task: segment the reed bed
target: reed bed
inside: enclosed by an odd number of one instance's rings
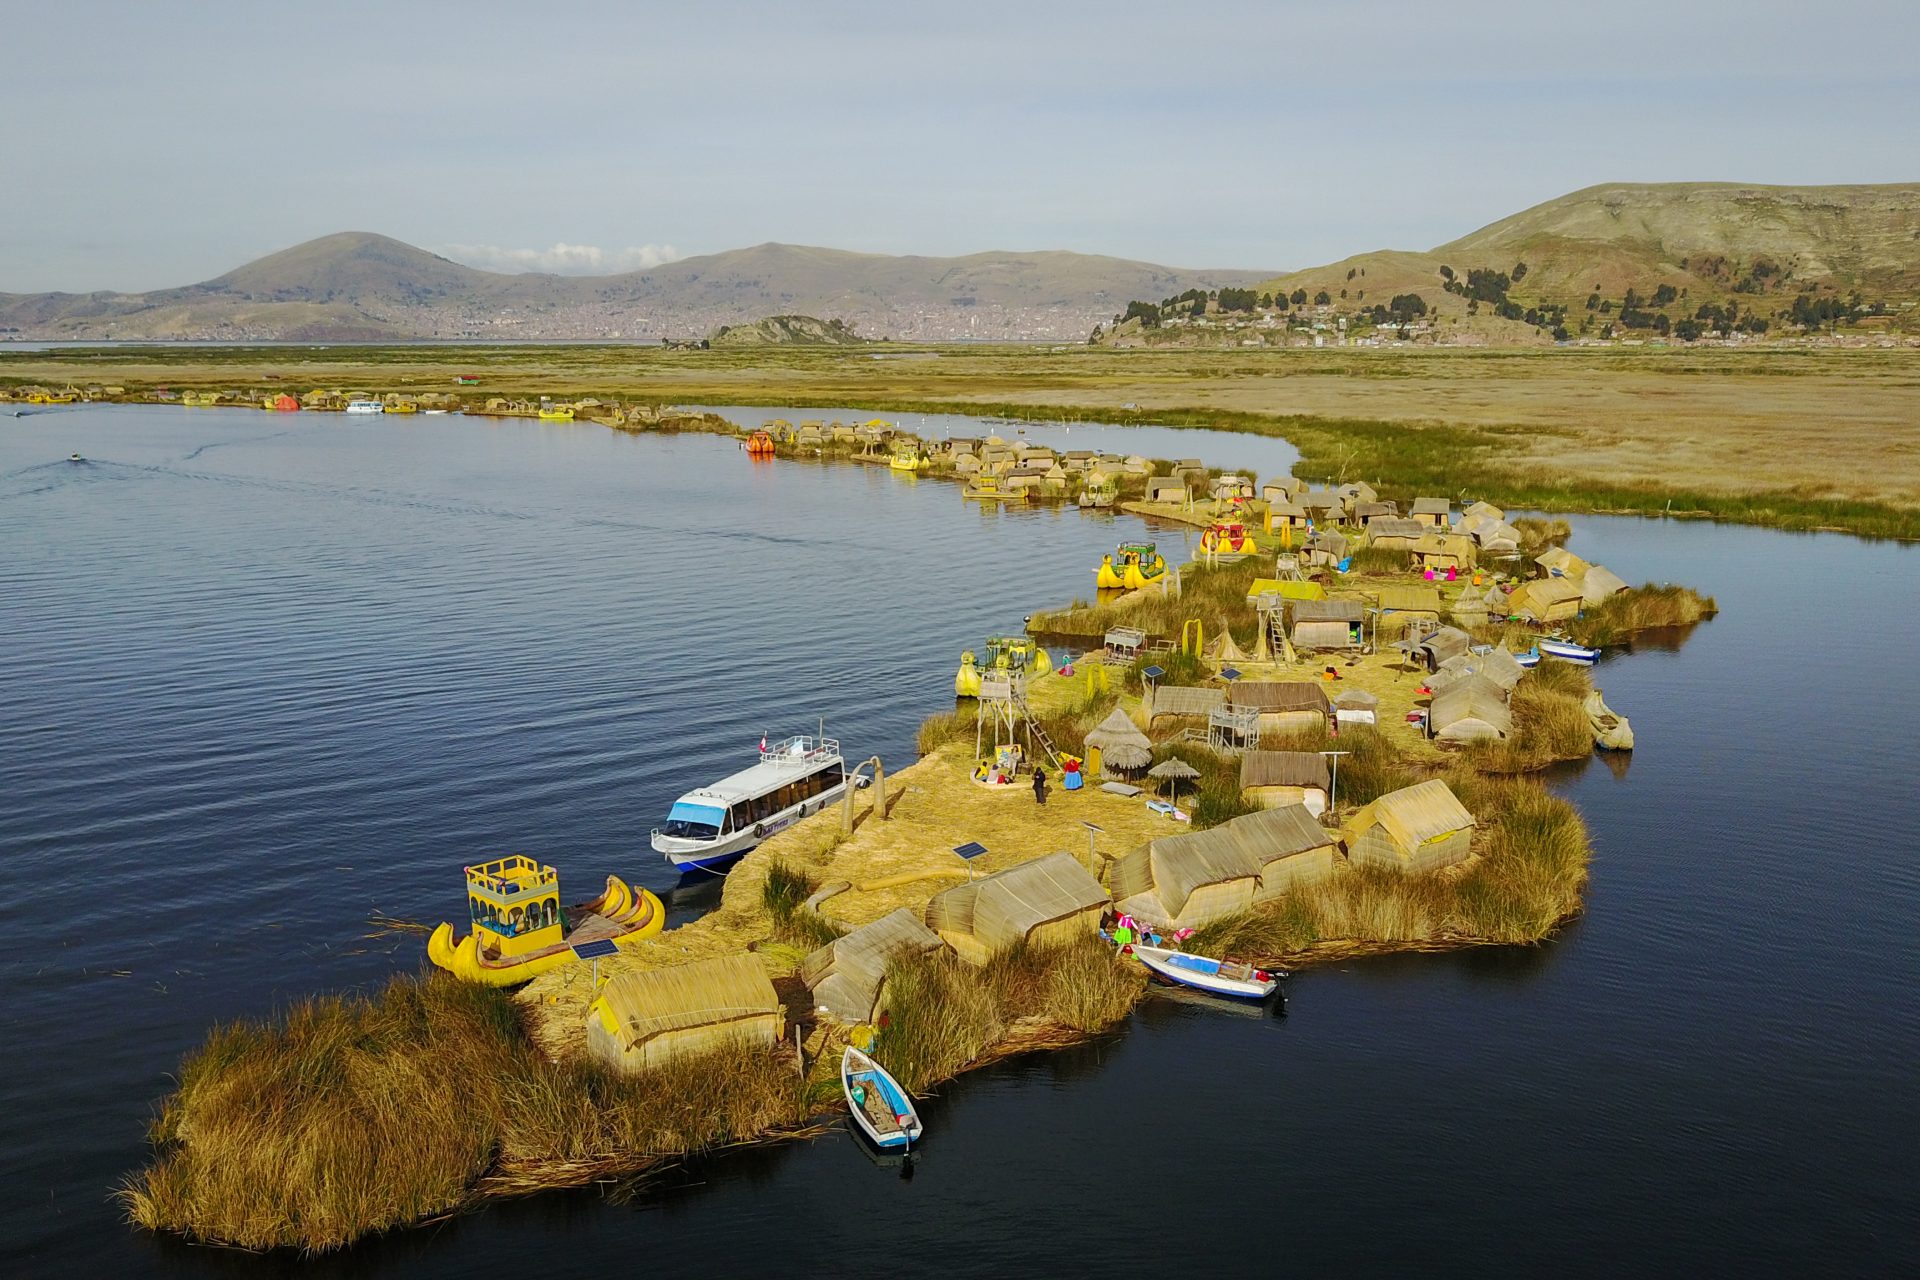
[[[325,1252],[375,1232],[462,1210],[489,1196],[569,1186],[805,1123],[818,1107],[819,1089],[799,1079],[789,1056],[741,1049],[624,1078],[580,1058],[555,1063],[539,1053],[520,1024],[517,1005],[506,993],[437,975],[396,978],[377,996],[325,996],[298,1003],[277,1019],[220,1026],[183,1065],[178,1089],[165,1101],[152,1129],[155,1158],[118,1193],[131,1220],[147,1228],[245,1248]]]
[[[1477,769],[1490,774],[1505,775],[1532,772],[1559,761],[1584,758],[1594,750],[1592,728],[1584,708],[1584,699],[1593,687],[1586,668],[1558,662],[1543,662],[1516,685],[1510,701],[1514,726],[1508,738],[1468,743],[1463,749],[1463,758]]]
[[[874,1054],[910,1092],[921,1093],[971,1067],[1033,1049],[1074,1043],[1105,1031],[1123,1019],[1145,988],[1145,972],[1122,961],[1110,945],[1090,936],[1065,946],[1045,948],[1016,947],[977,969],[948,952],[898,959],[887,968],[887,1023]]]
[[[1590,851],[1585,827],[1573,806],[1531,781],[1491,780],[1457,772],[1447,779],[1480,822],[1473,861],[1426,875],[1376,867],[1348,868],[1319,884],[1294,891],[1268,906],[1213,922],[1198,931],[1186,946],[1207,955],[1234,955],[1278,965],[1305,963],[1374,951],[1540,942],[1580,909]]]
[[[1615,595],[1583,610],[1582,615],[1568,626],[1568,634],[1580,643],[1592,646],[1625,644],[1636,632],[1691,626],[1717,613],[1717,602],[1689,587],[1648,583]]]

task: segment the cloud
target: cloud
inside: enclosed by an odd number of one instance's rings
[[[547,249],[510,248],[492,245],[445,245],[438,250],[445,256],[474,267],[508,273],[542,272],[564,275],[589,275],[612,274],[655,267],[684,256],[671,245],[649,245],[611,249],[560,242]]]

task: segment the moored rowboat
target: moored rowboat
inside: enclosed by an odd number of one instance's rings
[[[1593,665],[1600,655],[1600,650],[1579,645],[1567,640],[1543,638],[1538,641],[1537,648],[1542,656],[1580,665]]]
[[[885,1148],[907,1148],[922,1134],[922,1125],[910,1098],[889,1073],[865,1053],[849,1045],[844,1049],[841,1065],[841,1083],[855,1124],[878,1146]]]
[[[1596,744],[1602,750],[1628,751],[1633,749],[1634,743],[1633,733],[1628,719],[1611,710],[1606,704],[1599,689],[1595,689],[1585,697],[1583,705],[1591,726]]]
[[[1265,999],[1276,991],[1284,974],[1259,969],[1245,963],[1214,959],[1169,949],[1133,944],[1129,950],[1153,972],[1173,982],[1213,994],[1252,1000]]]

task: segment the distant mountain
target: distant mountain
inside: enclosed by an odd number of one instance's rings
[[[1829,186],[1767,186],[1724,183],[1610,184],[1587,188],[1522,211],[1427,252],[1379,251],[1272,278],[1258,288],[1287,295],[1328,293],[1336,309],[1352,311],[1413,293],[1445,317],[1465,317],[1470,304],[1460,285],[1475,268],[1506,275],[1512,300],[1524,309],[1563,308],[1577,320],[1585,316],[1588,297],[1596,292],[1616,316],[1629,289],[1648,301],[1668,288],[1675,296],[1660,307],[1675,322],[1707,305],[1735,304],[1744,315],[1789,317],[1795,297],[1860,298],[1862,304],[1884,303],[1893,312],[1920,299],[1920,184]],[[1442,268],[1454,272],[1457,288],[1448,291]],[[1492,300],[1473,310],[1489,317]]]
[[[276,339],[693,337],[723,325],[750,324],[770,315],[800,313],[841,319],[867,336],[922,340],[978,338],[1078,340],[1134,297],[1251,283],[1266,273],[1247,271],[1186,271],[1112,258],[1059,251],[981,253],[957,258],[901,257],[775,244],[686,259],[642,272],[596,277],[496,273],[470,268],[388,237],[356,232],[328,236],[273,254],[200,284],[139,294],[0,294],[0,335],[52,339]]]

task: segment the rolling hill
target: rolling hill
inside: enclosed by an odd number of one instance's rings
[[[775,244],[686,259],[641,272],[595,277],[495,273],[471,268],[383,235],[354,232],[328,236],[276,253],[199,284],[138,294],[0,294],[0,333],[42,339],[276,339],[692,337],[724,325],[749,324],[771,314],[804,314],[843,319],[865,335],[928,340],[978,338],[1077,339],[1132,297],[1253,282],[1267,273],[1248,271],[1187,271],[1113,258],[1058,251],[1026,253],[990,252],[954,258],[883,255]]]

